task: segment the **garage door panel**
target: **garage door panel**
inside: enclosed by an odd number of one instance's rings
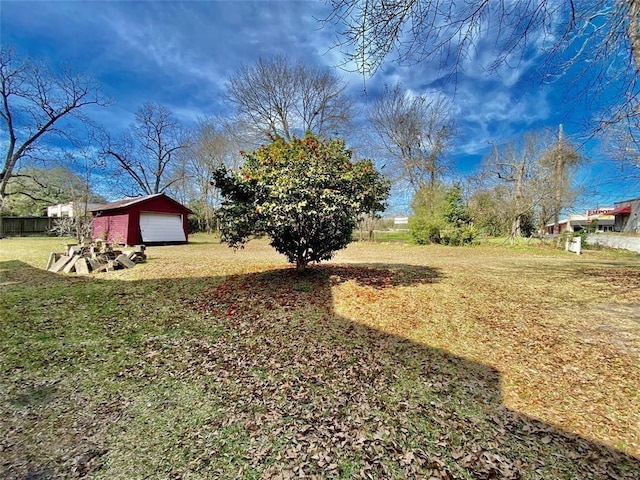
[[[186,237],[183,228],[182,216],[177,214],[140,213],[140,226],[142,242],[186,242]]]

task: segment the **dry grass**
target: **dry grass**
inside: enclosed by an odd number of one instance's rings
[[[397,307],[378,301],[359,306],[358,321],[490,366],[501,374],[503,401],[509,408],[586,437],[619,448],[636,455],[640,454],[640,397],[638,388],[640,349],[640,266],[637,256],[612,256],[604,252],[588,252],[580,257],[567,254],[546,256],[543,252],[528,251],[522,252],[505,249],[430,249],[426,258],[418,260],[420,250],[407,246],[405,251],[389,252],[383,262],[400,263],[402,258],[414,258],[411,263],[427,265],[443,271],[443,278],[433,285],[413,287],[399,293],[398,304],[406,305],[397,326]],[[353,292],[336,293],[337,305],[353,303]],[[381,317],[380,312],[390,308],[389,312]]]
[[[237,253],[200,235],[189,246],[149,248],[149,262],[134,269],[102,274],[87,279],[54,275],[41,271],[49,252],[63,242],[53,239],[12,239],[0,241],[0,372],[0,424],[5,434],[0,447],[1,473],[8,478],[90,477],[95,478],[268,478],[291,475],[353,478],[636,478],[640,473],[640,269],[637,255],[588,250],[581,257],[538,246],[507,247],[491,245],[474,248],[421,247],[398,244],[353,244],[329,264],[314,268],[305,277],[296,277],[265,242],[253,242]]]

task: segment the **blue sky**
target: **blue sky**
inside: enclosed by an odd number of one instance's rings
[[[103,90],[114,102],[111,107],[90,112],[94,118],[113,132],[128,127],[138,107],[147,101],[162,103],[188,124],[203,116],[224,115],[227,110],[221,97],[225,82],[240,65],[254,63],[260,55],[286,54],[290,58],[333,68],[343,62],[340,52],[333,48],[337,35],[333,26],[322,27],[318,21],[328,14],[327,6],[321,1],[124,1],[24,1],[2,0],[0,4],[0,32],[2,43],[13,44],[20,54],[71,64],[76,70],[93,73],[101,83]],[[556,129],[561,122],[569,136],[581,133],[581,120],[590,114],[567,99],[573,95],[562,82],[543,84],[531,77],[539,59],[534,56],[489,74],[486,68],[491,59],[486,50],[463,62],[463,71],[455,85],[445,83],[443,92],[453,99],[460,123],[460,134],[452,155],[460,172],[471,172],[476,168],[492,142],[502,143],[524,132],[547,127]],[[366,95],[362,76],[337,69],[347,83],[349,92],[363,112],[384,84],[399,82],[418,94],[443,85],[441,74],[427,63],[402,67],[388,61],[373,77],[366,80]],[[616,201],[640,195],[640,187],[636,181],[621,182],[617,169],[601,162],[606,159],[593,141],[585,145],[585,153],[593,158],[593,163],[579,172],[578,179],[588,185],[587,194],[579,203],[578,209],[609,205]]]

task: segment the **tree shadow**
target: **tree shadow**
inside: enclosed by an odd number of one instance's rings
[[[510,410],[503,405],[498,372],[491,367],[369,327],[359,321],[356,308],[352,314],[336,313],[334,297],[338,289],[362,302],[375,302],[377,295],[386,295],[399,288],[418,286],[425,288],[443,278],[439,269],[401,265],[328,265],[317,266],[300,276],[290,267],[255,273],[203,279],[204,289],[196,295],[182,294],[179,300],[167,297],[189,279],[130,281],[58,278],[51,280],[60,285],[70,282],[113,291],[154,291],[175,307],[175,317],[193,311],[198,323],[212,326],[212,330],[199,331],[185,319],[172,338],[149,331],[133,351],[134,355],[113,382],[135,382],[143,388],[153,388],[156,383],[179,378],[182,385],[195,385],[205,401],[216,405],[216,413],[198,421],[198,429],[184,419],[174,424],[170,435],[153,429],[153,425],[135,430],[138,442],[149,449],[145,434],[165,442],[160,450],[165,456],[176,450],[190,462],[175,461],[163,471],[145,472],[147,463],[138,458],[137,477],[151,472],[161,478],[194,475],[222,478],[248,477],[277,478],[303,475],[330,478],[637,478],[640,473],[640,460]],[[102,430],[100,445],[89,445],[88,451],[102,451],[106,460],[95,465],[93,471],[117,461],[119,435]],[[68,463],[40,462],[20,477],[2,461],[8,478],[38,478],[37,473],[55,471],[58,475],[73,476]],[[125,402],[109,424],[125,431],[138,421]],[[21,281],[35,288],[51,275],[22,265]],[[168,390],[163,401],[162,414],[171,419],[185,400]],[[0,459],[20,458],[15,445],[0,450]],[[12,388],[14,407],[32,387]],[[129,313],[126,298],[119,305],[124,315]],[[113,337],[122,326],[116,326],[107,334]],[[198,419],[194,404],[188,414]],[[400,303],[395,314],[402,316]]]
[[[362,301],[370,301],[387,289],[432,284],[441,278],[441,272],[427,267],[368,264],[364,265],[322,265],[301,276],[289,269],[233,277],[204,292],[197,308],[226,319],[233,332],[242,332],[234,340],[235,347],[245,344],[241,337],[249,338],[244,368],[267,368],[273,376],[280,369],[294,405],[283,409],[291,420],[290,442],[312,451],[324,425],[324,439],[336,457],[345,456],[344,438],[352,451],[349,460],[370,467],[362,472],[375,478],[412,476],[437,472],[444,478],[520,478],[528,475],[543,478],[634,478],[640,471],[639,460],[510,410],[503,405],[498,371],[488,366],[359,324],[357,317],[337,315],[334,309],[332,290],[347,283],[370,290],[375,297],[364,295]],[[247,417],[232,408],[232,416],[247,429],[252,423],[265,424],[266,419],[253,413]],[[256,392],[250,379],[242,388],[255,402],[264,397],[262,389]],[[393,464],[393,468],[375,458],[381,450],[387,453],[386,461]],[[322,465],[310,465],[311,472],[322,472]],[[284,465],[295,473],[301,463]],[[316,392],[296,397],[296,392],[306,392],[310,389]],[[352,422],[359,418],[368,418],[366,423]],[[284,408],[276,402],[274,410]],[[265,342],[256,345],[256,337]],[[241,292],[252,292],[246,298]]]

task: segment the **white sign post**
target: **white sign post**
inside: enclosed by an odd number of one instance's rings
[[[581,249],[582,237],[578,236],[571,239],[567,239],[566,244],[566,250],[575,253],[578,255],[582,254],[581,253]]]

